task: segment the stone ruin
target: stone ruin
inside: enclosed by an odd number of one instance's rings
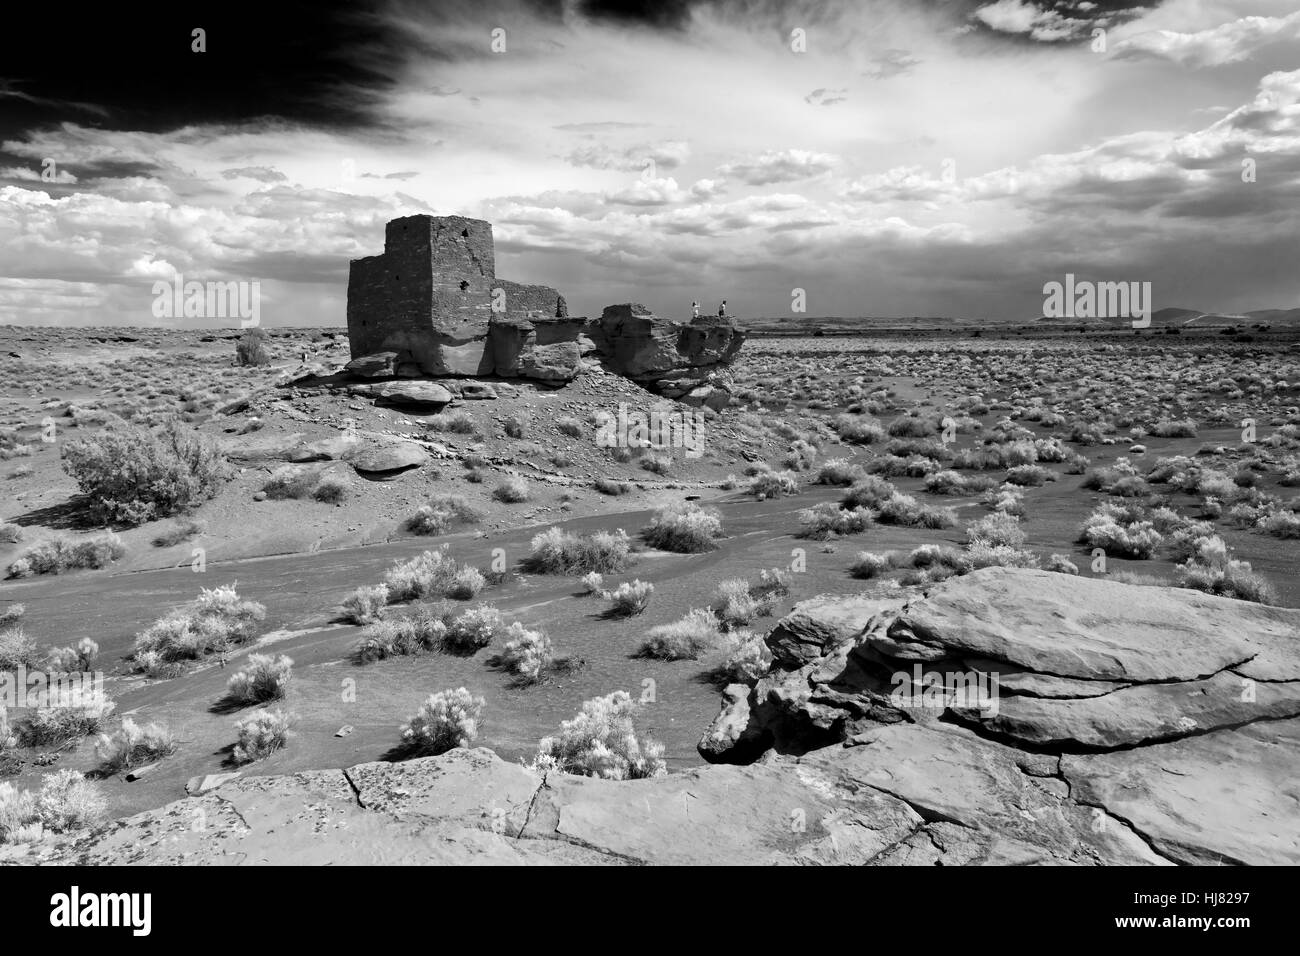
[[[564,297],[554,288],[516,283],[496,277],[492,225],[485,221],[453,216],[413,215],[387,223],[384,253],[351,261],[348,291],[347,318],[352,360],[347,367],[351,373],[371,378],[479,377],[522,378],[559,386],[576,378],[588,362],[598,362],[657,393],[692,404],[724,407],[728,398],[725,370],[743,345],[744,333],[730,317],[704,316],[685,323],[662,318],[637,304],[607,306],[599,319],[569,316]]]

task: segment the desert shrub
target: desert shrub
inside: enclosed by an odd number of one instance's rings
[[[955,526],[957,520],[955,512],[949,508],[940,508],[920,503],[911,496],[896,493],[880,505],[878,519],[880,523],[934,529],[941,529]]]
[[[201,589],[199,598],[189,606],[172,612],[157,621],[136,637],[133,654],[136,664],[151,673],[161,664],[199,658],[208,653],[252,640],[256,625],[265,618],[265,607],[257,602],[240,600],[233,584],[210,589]]]
[[[594,698],[585,702],[580,713],[573,720],[563,721],[559,735],[542,739],[539,746],[539,762],[565,772],[618,780],[655,777],[665,775],[667,770],[663,757],[664,746],[648,740],[638,741],[633,723],[634,703],[625,691],[617,691],[603,698]]]
[[[445,621],[446,631],[443,640],[444,647],[460,653],[471,653],[492,643],[493,639],[506,632],[507,628],[498,609],[487,605],[479,605],[464,611]]]
[[[291,727],[295,721],[295,715],[278,708],[274,710],[260,709],[236,722],[235,727],[237,739],[231,755],[236,764],[250,763],[268,757],[286,745]]]
[[[1040,486],[1046,482],[1055,480],[1055,475],[1049,470],[1038,465],[1029,464],[1015,466],[1007,471],[1006,482],[1017,486],[1026,487]]]
[[[162,530],[153,538],[151,543],[156,547],[171,547],[198,536],[206,532],[207,527],[205,522],[193,519],[179,522],[171,528]]]
[[[125,546],[116,534],[109,533],[73,541],[60,537],[45,541],[28,550],[19,558],[10,564],[7,570],[7,576],[17,578],[45,574],[58,574],[77,569],[102,569],[125,554]]]
[[[980,499],[981,504],[998,512],[1019,516],[1024,515],[1023,492],[1016,486],[1004,483],[1001,487],[989,489]]]
[[[863,579],[872,579],[897,567],[898,557],[892,553],[876,553],[863,551],[858,553],[850,567],[850,573],[854,578]]]
[[[1086,519],[1081,531],[1081,540],[1093,548],[1102,548],[1107,555],[1139,559],[1150,558],[1162,540],[1162,536],[1154,527],[1152,522],[1142,520],[1108,502],[1104,502]]]
[[[598,572],[593,571],[586,574],[581,580],[584,589],[587,594],[598,594],[604,589],[603,576]]]
[[[603,592],[602,596],[610,602],[609,612],[611,616],[622,617],[634,616],[644,612],[654,591],[654,586],[648,582],[635,580],[631,582],[623,582],[616,588],[610,591]]]
[[[641,533],[647,544],[657,549],[679,553],[697,553],[714,550],[714,539],[722,536],[721,514],[715,509],[700,508],[692,502],[668,507],[658,510]]]
[[[798,537],[819,540],[863,532],[874,523],[874,516],[870,509],[862,507],[843,508],[831,502],[825,502],[808,509],[804,509],[799,512],[800,527]]]
[[[63,467],[87,497],[91,513],[96,519],[130,526],[187,511],[216,494],[227,473],[226,462],[214,443],[205,437],[173,423],[156,432],[129,426],[105,430],[90,438],[78,438],[63,447]]]
[[[754,476],[746,491],[761,500],[790,495],[795,495],[799,493],[800,487],[798,479],[794,472],[788,471],[764,471]]]
[[[1017,548],[1024,544],[1027,536],[1021,527],[1018,517],[1000,512],[993,512],[968,525],[966,529],[967,538],[970,545],[983,544],[991,546],[1004,545]]]
[[[486,584],[486,577],[477,569],[469,566],[465,566],[457,570],[447,590],[447,596],[459,600],[469,600],[477,596]]]
[[[350,492],[350,486],[347,481],[337,476],[327,475],[320,480],[311,491],[311,497],[318,502],[328,504],[335,504],[344,501]]]
[[[1068,574],[1077,575],[1079,571],[1078,567],[1065,555],[1055,553],[1050,556],[1047,569],[1051,571]]]
[[[629,538],[621,529],[614,532],[600,531],[580,536],[565,532],[557,527],[553,527],[531,538],[531,554],[524,562],[527,569],[536,573],[573,574],[591,572],[611,573],[621,571],[626,564],[630,548]]]
[[[506,632],[506,642],[496,662],[516,677],[520,683],[529,684],[536,683],[554,663],[554,649],[549,637],[542,631],[528,629],[518,622],[513,622]]]
[[[427,424],[435,430],[457,434],[473,435],[477,433],[477,426],[472,416],[464,411],[453,411],[441,413],[427,420]]]
[[[150,723],[140,727],[128,716],[123,718],[120,729],[112,734],[100,734],[94,751],[99,762],[99,773],[109,775],[148,764],[164,758],[175,752],[178,746],[171,732],[162,724]]]
[[[964,476],[953,470],[943,470],[926,476],[924,486],[926,491],[933,494],[948,495],[966,495],[987,491],[995,484],[993,480],[983,476]]]
[[[911,567],[918,569],[923,568],[944,567],[964,574],[972,568],[968,554],[951,547],[932,544],[924,544],[916,548],[906,556],[905,563]]]
[[[227,691],[229,699],[244,704],[260,704],[283,698],[292,675],[292,659],[284,655],[275,656],[251,653],[246,666],[231,676],[228,681]]]
[[[389,603],[393,603],[445,596],[450,588],[460,567],[448,552],[447,545],[426,552],[406,561],[397,561],[387,572],[383,583],[387,586]]]
[[[639,462],[639,467],[645,470],[662,476],[667,474],[673,465],[673,460],[671,456],[665,455],[647,454],[642,457]]]
[[[503,427],[506,434],[509,437],[518,439],[526,437],[529,427],[529,421],[525,416],[519,413],[513,413],[505,418],[503,422]]]
[[[860,466],[851,463],[845,458],[835,458],[824,461],[819,468],[814,478],[814,483],[838,486],[849,486],[863,478],[865,474]]]
[[[751,683],[763,677],[770,671],[773,661],[773,656],[763,637],[738,631],[734,636],[738,643],[732,652],[717,670],[719,676],[729,682]]]
[[[17,670],[20,666],[30,669],[36,669],[41,665],[42,657],[33,640],[25,634],[21,626],[13,625],[0,630],[0,673]]]
[[[370,625],[363,630],[355,650],[357,662],[363,664],[396,656],[415,655],[443,648],[448,628],[444,619],[449,615],[439,608],[432,609],[422,608],[410,617],[392,620],[386,619]]]
[[[236,343],[236,357],[238,365],[243,367],[268,365],[272,362],[267,346],[269,342],[269,337],[265,331],[258,327],[245,329]]]
[[[583,431],[582,423],[578,419],[571,416],[562,416],[555,421],[556,428],[560,433],[570,437],[577,438],[582,437]]]
[[[317,481],[317,474],[314,470],[292,465],[288,465],[275,469],[261,489],[270,500],[298,500],[306,498],[310,495]]]
[[[416,534],[427,535],[439,535],[444,533],[452,526],[459,523],[472,524],[481,520],[481,515],[462,496],[449,494],[437,496],[421,507],[406,521],[406,529]]]
[[[601,493],[611,496],[619,496],[627,493],[631,490],[631,486],[627,483],[604,477],[598,477],[593,483],[593,487]]]
[[[1005,544],[992,544],[982,540],[967,546],[966,557],[972,570],[995,566],[1017,568],[1039,568],[1039,563],[1037,556],[1027,551]]]
[[[723,627],[730,630],[749,624],[757,617],[771,613],[777,592],[760,587],[751,587],[744,579],[731,579],[720,582],[715,593],[713,611]]]
[[[477,737],[485,701],[483,697],[475,697],[464,687],[446,690],[430,695],[401,730],[404,747],[411,756],[435,756],[460,747],[469,747]]]
[[[19,525],[11,523],[0,524],[0,543],[15,544],[21,541],[24,536],[24,529]]]
[[[1258,521],[1255,528],[1264,533],[1278,538],[1291,539],[1300,538],[1300,514],[1290,511],[1275,511]]]
[[[877,420],[850,414],[844,414],[836,417],[834,421],[834,427],[842,442],[854,444],[871,444],[885,440],[887,436],[884,428]]]
[[[1225,543],[1219,536],[1211,536],[1200,541],[1195,554],[1186,562],[1174,569],[1179,587],[1197,589],[1205,592],[1268,605],[1277,604],[1276,592],[1268,580],[1254,571],[1249,563],[1231,558]]]
[[[57,745],[98,732],[102,724],[115,710],[115,704],[101,693],[75,686],[72,690],[60,688],[57,693],[58,704],[33,709],[15,728],[19,740],[26,746],[40,746]]]
[[[891,482],[872,474],[854,483],[841,499],[841,506],[845,508],[867,507],[873,509],[877,509],[898,492],[896,488]]]
[[[37,843],[43,836],[43,828],[36,807],[36,795],[29,791],[19,789],[12,784],[0,781],[0,843]]]
[[[903,416],[894,420],[888,427],[888,432],[891,437],[924,437],[934,434],[935,430],[934,423],[928,419],[912,416]]]
[[[363,625],[372,623],[381,619],[389,602],[389,594],[387,584],[360,587],[343,601],[344,617],[352,623]]]
[[[937,461],[927,457],[915,455],[904,458],[886,454],[873,459],[867,464],[865,470],[874,475],[920,477],[941,469],[942,465]]]
[[[89,671],[99,652],[99,644],[90,638],[82,638],[75,646],[55,649],[50,652],[51,669],[57,672],[84,672]]]
[[[77,771],[64,769],[47,776],[42,780],[41,790],[34,800],[37,819],[44,829],[61,833],[85,828],[101,820],[106,812],[106,803],[97,786]]]
[[[1151,434],[1161,438],[1182,437],[1196,437],[1197,433],[1196,423],[1190,419],[1180,421],[1174,420],[1162,419],[1149,428]]]
[[[519,503],[529,500],[529,484],[523,477],[516,475],[510,475],[503,479],[493,490],[492,495],[495,500],[505,503]]]
[[[759,583],[751,587],[751,594],[773,601],[778,597],[788,594],[791,590],[788,573],[780,568],[771,568],[760,571]]]
[[[650,628],[638,651],[638,656],[666,660],[697,659],[700,655],[721,645],[724,639],[716,616],[710,609],[693,609],[678,621]]]

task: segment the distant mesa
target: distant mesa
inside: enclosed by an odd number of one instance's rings
[[[598,362],[662,395],[695,404],[726,405],[726,370],[739,352],[746,336],[731,317],[703,316],[684,323],[662,318],[637,303],[607,306],[599,319],[569,316],[565,298],[552,287],[516,283],[496,277],[492,225],[486,221],[454,216],[417,215],[391,220],[386,227],[384,253],[351,261],[348,291],[347,318],[352,360],[346,368],[351,375],[372,379],[443,377],[494,377],[531,379],[559,387],[580,375],[586,362]]]

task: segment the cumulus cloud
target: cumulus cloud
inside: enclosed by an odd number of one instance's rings
[[[689,144],[683,141],[670,141],[662,143],[617,147],[596,143],[583,145],[571,151],[566,158],[571,165],[607,170],[630,171],[641,171],[652,163],[657,167],[671,169],[680,166],[690,155]]]
[[[1285,17],[1249,16],[1196,32],[1181,32],[1161,30],[1143,32],[1122,40],[1114,46],[1113,55],[1117,59],[1147,57],[1169,60],[1183,65],[1202,68],[1220,66],[1245,60],[1270,43],[1300,39],[1300,11]]]
[[[1067,16],[1056,9],[1040,7],[1029,0],[995,0],[995,2],[978,8],[972,15],[974,19],[990,29],[1004,33],[1026,35],[1035,40],[1049,42],[1078,38],[1087,29],[1091,29],[1091,20]]]
[[[751,186],[759,186],[798,181],[823,175],[834,169],[838,161],[833,155],[800,149],[787,149],[766,152],[749,160],[726,164],[719,168],[719,174],[727,178],[737,179]]]

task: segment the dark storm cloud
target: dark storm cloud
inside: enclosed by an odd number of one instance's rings
[[[0,98],[0,136],[66,121],[110,128],[161,131],[204,122],[236,121],[252,116],[273,115],[324,126],[362,124],[367,107],[385,79],[363,66],[362,52],[382,45],[385,33],[379,23],[345,0],[281,0],[273,4],[234,0],[194,0],[185,4],[147,0],[126,5],[86,5],[65,20],[42,4],[8,4],[0,37]],[[206,30],[206,53],[192,51],[192,30]]]

